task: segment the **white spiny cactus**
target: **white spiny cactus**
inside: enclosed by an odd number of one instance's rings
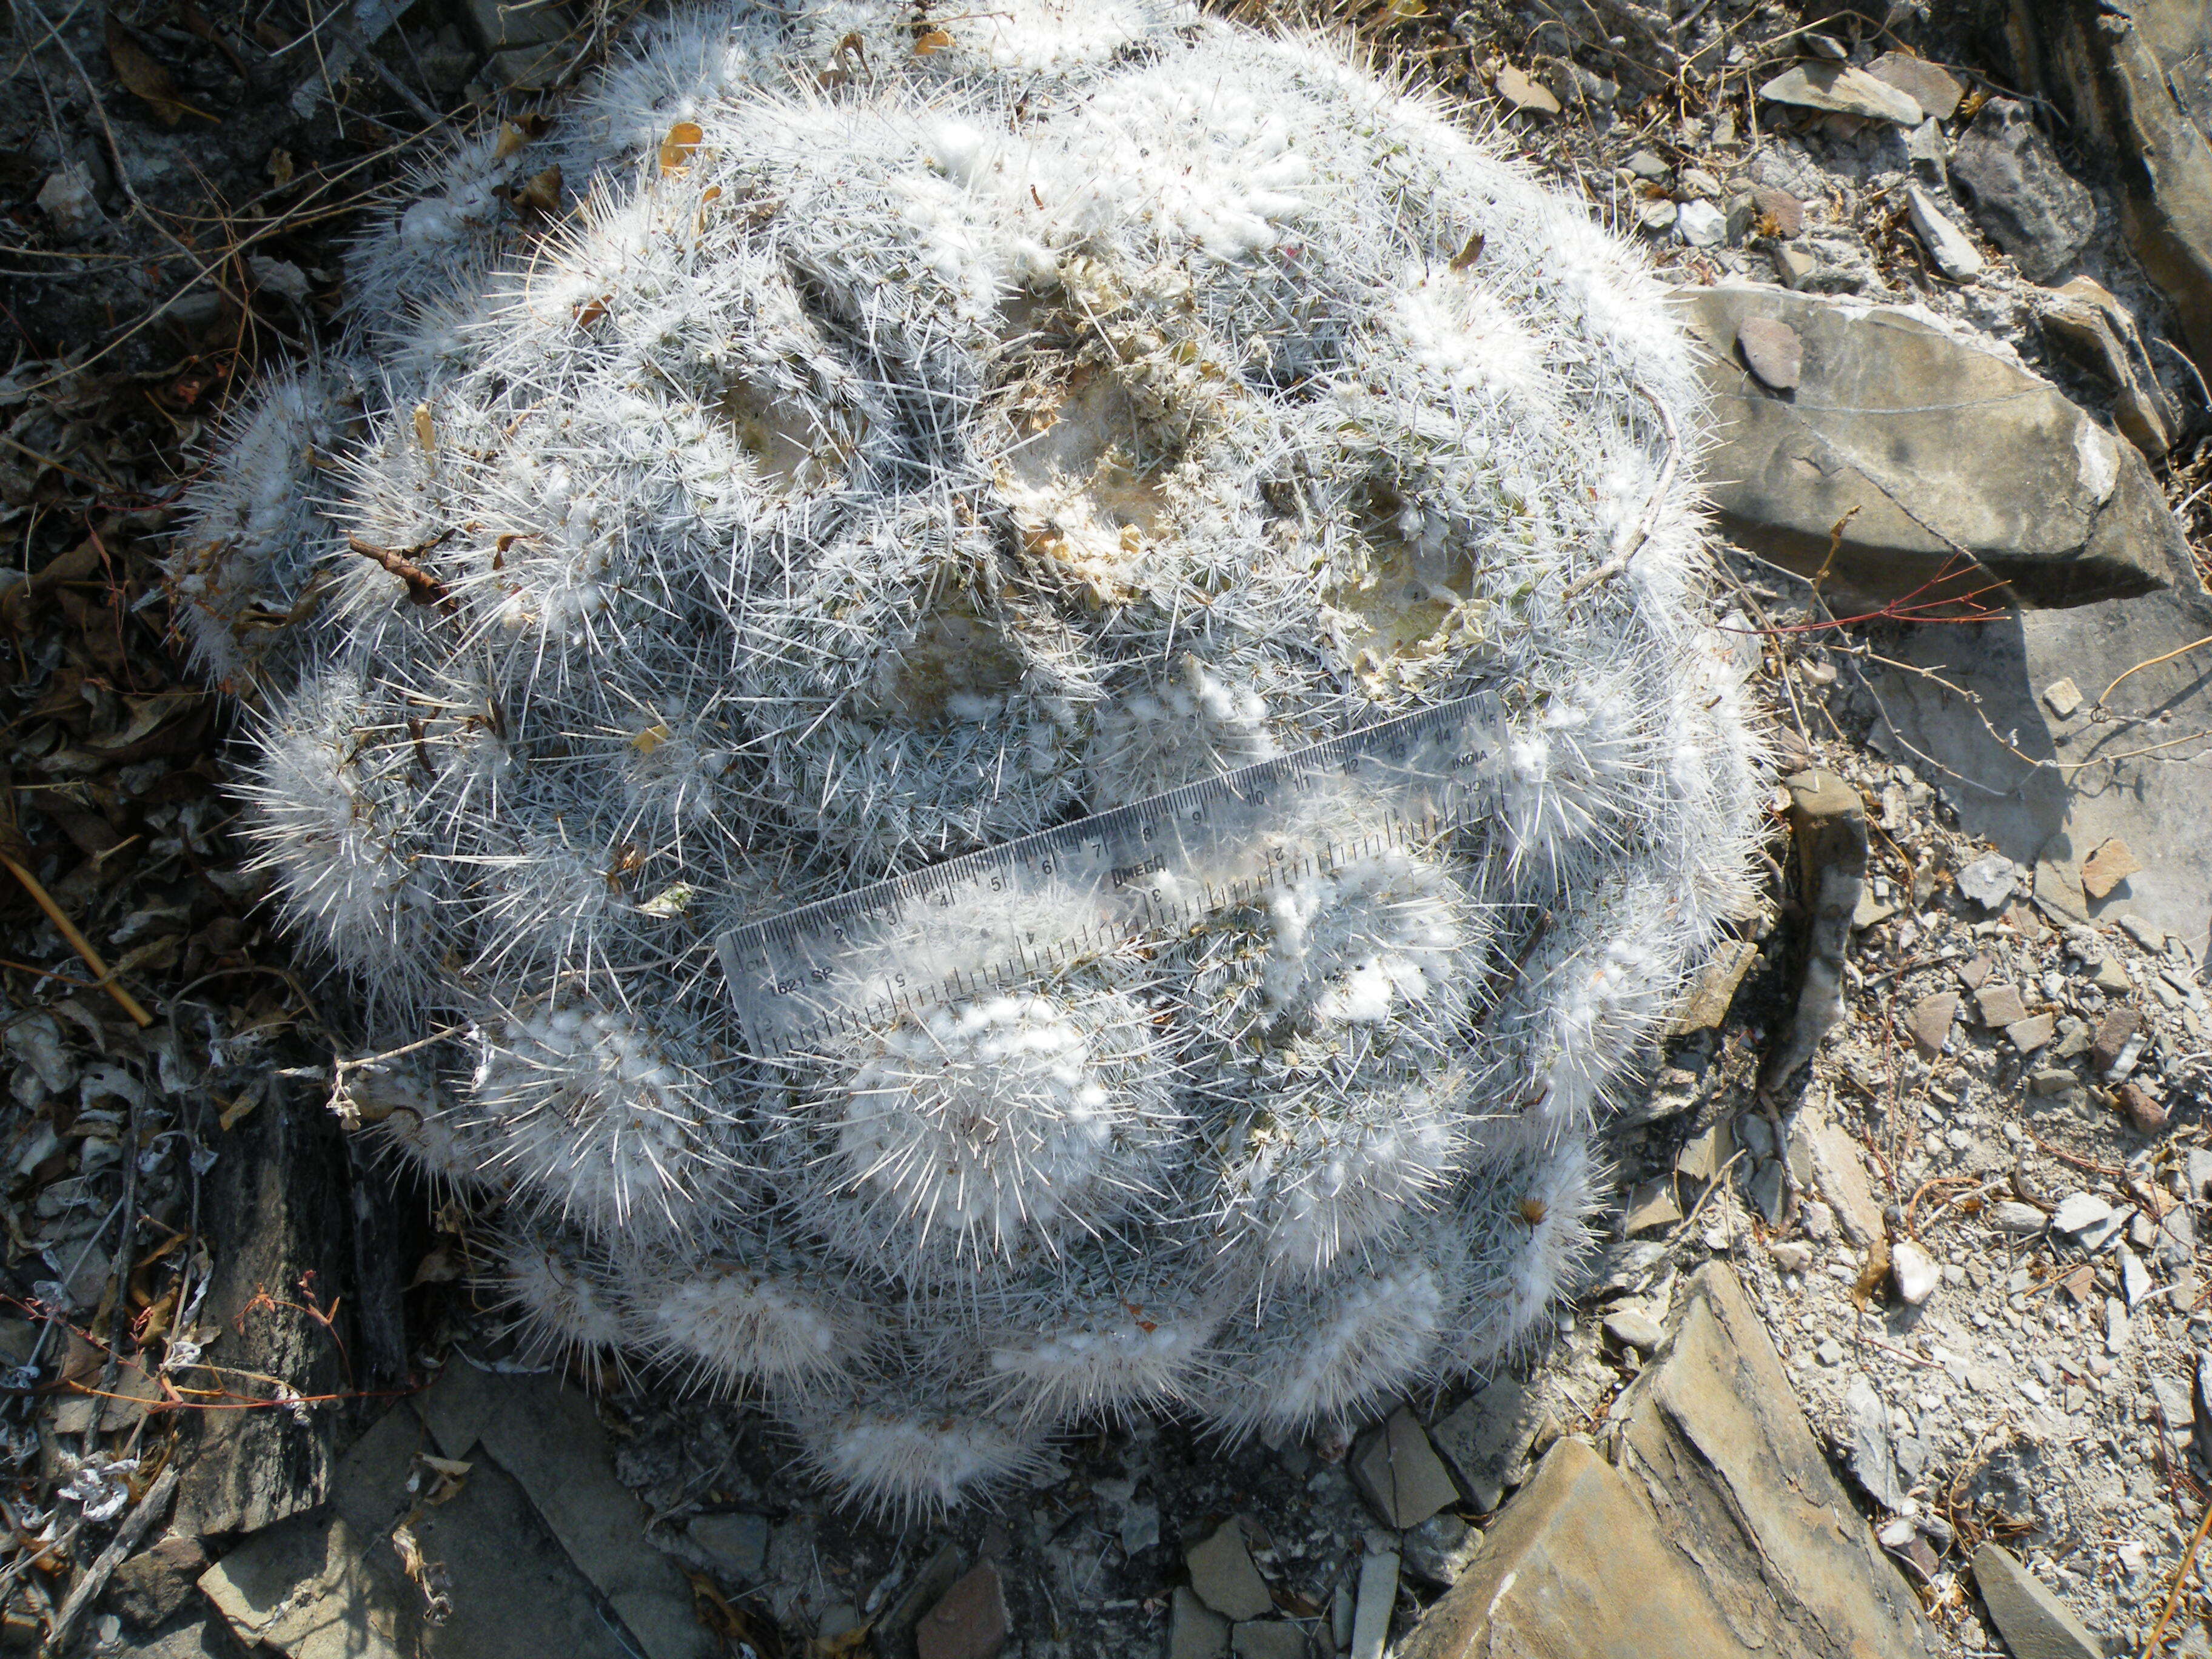
[[[1255,36],[1162,0],[1022,0],[940,22],[884,0],[718,1],[653,23],[539,135],[486,131],[425,167],[353,249],[349,338],[324,367],[268,382],[214,453],[172,565],[179,621],[204,667],[251,700],[242,787],[259,857],[294,927],[359,982],[372,1031],[398,1046],[448,1031],[443,1103],[386,1115],[386,1142],[504,1213],[497,1290],[534,1355],[631,1355],[666,1382],[764,1396],[830,1480],[886,1512],[924,1511],[1036,1466],[1043,1437],[1070,1421],[1181,1408],[1231,1435],[1340,1426],[1405,1389],[1496,1364],[1533,1332],[1576,1262],[1596,1192],[1587,1136],[1661,1027],[1685,970],[1745,896],[1758,744],[1741,687],[1707,619],[1691,349],[1638,253],[1495,156],[1441,108],[1380,83],[1324,40]],[[1308,870],[1187,928],[770,1064],[738,1026],[713,945],[723,928],[1476,692],[1499,709],[1492,810],[1437,842]],[[1303,798],[1273,830],[1287,846],[1370,836],[1384,809],[1350,790]],[[925,933],[885,944],[886,969],[937,978],[945,945]]]

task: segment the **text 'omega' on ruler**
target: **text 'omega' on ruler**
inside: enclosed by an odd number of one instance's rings
[[[1415,848],[1489,812],[1495,799],[1505,727],[1498,700],[1486,693],[1387,720],[1308,747],[780,914],[720,935],[717,949],[751,1050],[765,1057],[804,1052],[829,1038],[884,1027],[935,1006],[1006,990],[1142,938],[1176,935],[1210,912],[1251,902],[1275,886],[1394,848]]]

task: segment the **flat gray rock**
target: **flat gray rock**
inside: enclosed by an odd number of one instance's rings
[[[2101,1226],[2112,1218],[2114,1211],[2108,1202],[2094,1194],[2084,1192],[2075,1192],[2063,1199],[2051,1218],[2051,1226],[2057,1231],[2069,1234],[2080,1234]]]
[[[2001,908],[2013,893],[2018,882],[2013,861],[2000,854],[1989,854],[1974,860],[1958,872],[1955,880],[1959,890],[1988,912]]]
[[[2035,283],[2046,283],[2074,262],[2095,231],[2096,209],[2088,190],[2063,170],[2027,105],[1997,97],[1984,105],[1959,141],[1948,166],[1952,185],[1984,229],[2014,259],[2022,274]]]
[[[1972,1558],[1975,1581],[1989,1613],[2014,1659],[2103,1659],[2104,1649],[2049,1588],[2041,1583],[2018,1559],[1996,1544],[1983,1543]]]
[[[1176,1586],[1172,1592],[1168,1659],[1223,1659],[1228,1650],[1230,1622],[1206,1607],[1203,1601],[1188,1586]]]
[[[1779,319],[1755,315],[1744,317],[1737,326],[1737,343],[1747,366],[1762,384],[1776,391],[1794,390],[1801,382],[1803,363],[1802,344],[1795,329]]]
[[[2184,538],[2140,453],[2041,379],[1922,313],[1759,285],[1733,284],[1677,290],[1687,325],[1709,350],[1704,363],[1717,445],[1705,461],[1724,530],[1746,546],[1810,575],[1828,562],[1831,531],[1845,520],[1829,588],[1885,603],[1911,592],[1921,601],[2001,581],[2026,606],[2067,606],[2197,584]],[[1801,381],[1786,399],[1763,384],[1738,356],[1742,325],[1751,317],[1788,325],[1802,342]]]
[[[1384,1522],[1401,1530],[1419,1524],[1453,1502],[1458,1495],[1456,1487],[1419,1420],[1408,1407],[1401,1406],[1380,1426],[1357,1442],[1347,1467],[1354,1484]]]
[[[1495,1382],[1464,1402],[1431,1428],[1431,1441],[1453,1469],[1468,1501],[1484,1513],[1497,1509],[1505,1488],[1520,1484],[1528,1475],[1528,1454],[1544,1415],[1540,1392],[1507,1376]]]
[[[1869,1381],[1863,1376],[1856,1376],[1845,1391],[1844,1410],[1851,1437],[1847,1453],[1851,1471],[1863,1490],[1881,1505],[1893,1513],[1902,1510],[1906,1494],[1897,1472],[1887,1421],[1887,1407]]]
[[[1899,52],[1887,52],[1867,66],[1869,74],[1910,94],[1926,116],[1946,121],[1954,114],[1965,93],[1959,81],[1939,65]]]
[[[1274,1604],[1267,1584],[1252,1559],[1243,1523],[1233,1517],[1187,1552],[1186,1559],[1191,1587],[1206,1606],[1227,1620],[1253,1620],[1272,1611]]]
[[[1310,1659],[1312,1649],[1305,1632],[1298,1625],[1280,1620],[1240,1622],[1232,1627],[1231,1650],[1235,1659]]]
[[[1986,261],[1970,239],[1925,190],[1917,185],[1907,187],[1907,201],[1910,221],[1940,271],[1954,282],[1972,281],[1983,269]]]
[[[1687,1559],[1670,1548],[1621,1476],[1580,1442],[1568,1438],[1548,1451],[1534,1478],[1490,1528],[1482,1551],[1449,1594],[1431,1607],[1395,1652],[1400,1659],[1467,1659],[1478,1655],[1574,1656],[1576,1659],[1730,1659],[1747,1652],[1706,1595]],[[1380,1647],[1368,1654],[1354,1641],[1354,1659],[1378,1659]]]
[[[2082,894],[2088,915],[2101,927],[2120,921],[2159,941],[2173,933],[2202,960],[2212,917],[2212,817],[2203,808],[2212,793],[2212,763],[2199,753],[2195,734],[2212,732],[2212,648],[2183,649],[2212,634],[2212,604],[2200,589],[2181,588],[2072,610],[2025,612],[1975,629],[1972,649],[1962,652],[1958,628],[1929,626],[1899,630],[1885,654],[1941,674],[1958,692],[1906,671],[1882,671],[1874,684],[1901,739],[1894,756],[1918,766],[1905,744],[1966,780],[1944,790],[1966,832],[1989,838],[2007,859],[2032,864],[2062,830],[2072,848],[2091,852],[2118,836],[2143,868],[2102,900]],[[2059,677],[2071,677],[2100,709],[2098,720],[2059,720],[2039,693]],[[2130,668],[2182,652],[2130,676],[2106,698],[2106,689]],[[2048,884],[2054,903],[2071,899],[2055,870]],[[2147,745],[2179,740],[2171,749],[2144,754]],[[2009,734],[2008,748],[1990,733]]]
[[[1638,1485],[1661,1530],[1683,1559],[1694,1559],[1734,1638],[1705,1650],[1723,1655],[1746,1649],[1832,1659],[1880,1653],[1887,1659],[1932,1659],[1938,1641],[1902,1576],[1881,1553],[1813,1435],[1773,1346],[1732,1272],[1716,1262],[1697,1272],[1668,1356],[1641,1373],[1613,1413],[1621,1425],[1620,1466]],[[1468,1578],[1482,1579],[1481,1562]]]
[[[1908,92],[1862,70],[1832,63],[1805,61],[1794,65],[1759,87],[1759,96],[1771,101],[1916,127],[1924,117],[1919,102]]]

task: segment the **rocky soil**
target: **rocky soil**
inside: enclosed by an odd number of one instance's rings
[[[2211,110],[2162,7],[2091,37],[2083,7],[1837,9],[1705,0],[1379,8],[1349,13],[1388,58],[1458,99],[1532,166],[1649,241],[1714,350],[1716,507],[1731,538],[1730,621],[1778,726],[1771,904],[1723,952],[1612,1138],[1620,1205],[1584,1293],[1518,1371],[1410,1408],[1350,1443],[1213,1447],[1164,1422],[1069,1442],[1037,1486],[908,1534],[823,1504],[792,1476],[792,1451],[742,1405],[668,1400],[617,1376],[527,1376],[469,1288],[471,1216],[394,1178],[325,1109],[346,1010],[266,933],[213,757],[228,713],[179,672],[151,565],[194,442],[237,384],[330,329],[349,209],[471,100],[515,116],[621,20],[426,3],[400,15],[155,3],[106,17],[17,0],[0,126],[12,359],[0,381],[0,938],[8,1243],[0,1311],[0,1644],[146,1653],[542,1650],[545,1642],[651,1654],[1381,1654],[1464,1571],[1501,1505],[1554,1441],[1617,1439],[1629,1382],[1671,1343],[1698,1267],[1728,1262],[1762,1316],[1800,1403],[1948,1652],[2027,1652],[1979,1546],[2003,1544],[2088,1633],[2084,1652],[2212,1652],[2212,1602],[2191,1565],[2212,1486],[2212,1407],[2196,1379],[2212,1334],[2197,1235],[2211,1189],[2208,832],[2212,612],[2198,585],[2212,494],[2193,207],[2142,176],[2147,149],[2179,179]],[[1858,804],[1863,870],[1816,831]]]

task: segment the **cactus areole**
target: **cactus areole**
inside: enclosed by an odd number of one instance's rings
[[[368,1053],[430,1042],[349,1073],[379,1134],[499,1218],[501,1291],[535,1352],[619,1357],[650,1384],[745,1393],[782,1419],[823,1477],[864,1504],[910,1516],[1030,1467],[1054,1431],[1140,1410],[1187,1413],[1231,1437],[1340,1426],[1411,1389],[1494,1365],[1536,1330],[1589,1237],[1592,1128],[1662,1029],[1686,969],[1746,898],[1758,744],[1735,663],[1710,623],[1692,351],[1641,257],[1428,101],[1383,83],[1325,39],[1252,33],[1158,0],[1019,0],[939,26],[874,0],[696,9],[653,21],[539,133],[487,129],[424,168],[352,247],[343,347],[264,385],[222,437],[170,564],[178,623],[206,672],[243,702],[239,779],[256,852],[290,928],[352,987]],[[1499,710],[1493,799],[1472,823],[1279,880],[1261,896],[789,1055],[748,1052],[713,941],[767,916],[1443,702],[1484,696]],[[1353,787],[1286,805],[1284,833],[1356,843],[1378,808]]]

